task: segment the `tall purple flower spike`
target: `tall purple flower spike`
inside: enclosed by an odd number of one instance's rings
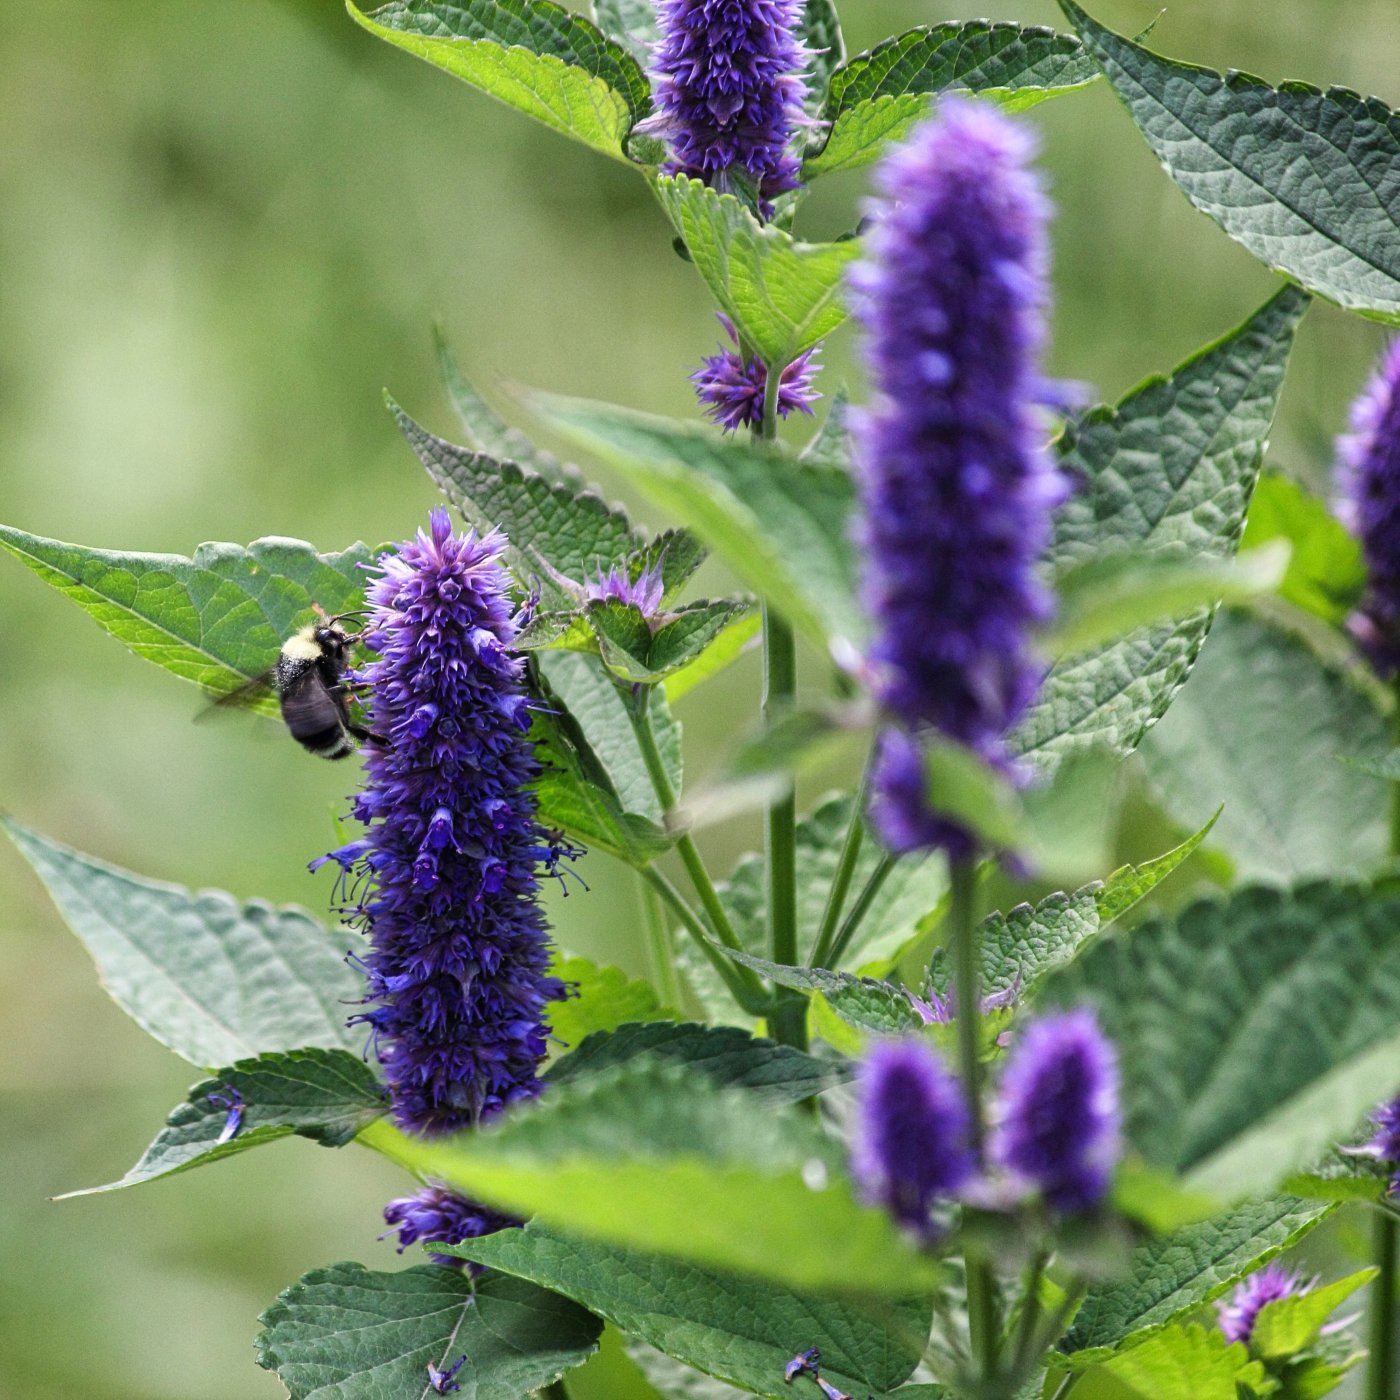
[[[1368,587],[1361,607],[1348,622],[1350,628],[1383,675],[1392,676],[1400,667],[1400,341],[1392,341],[1373,376],[1351,408],[1350,433],[1339,439],[1336,481],[1339,515],[1360,539],[1367,564]]]
[[[767,372],[764,362],[756,356],[744,361],[738,347],[738,336],[732,321],[721,312],[718,317],[733,347],[721,346],[717,354],[704,358],[701,368],[691,375],[699,401],[710,418],[724,430],[731,432],[741,427],[757,427],[762,421]],[[814,389],[814,379],[821,366],[814,359],[820,347],[813,347],[800,355],[783,369],[779,381],[777,412],[784,419],[795,411],[812,416],[814,403],[823,396]]]
[[[1272,1261],[1247,1277],[1225,1298],[1216,1303],[1220,1331],[1229,1343],[1250,1342],[1259,1313],[1266,1304],[1308,1292],[1311,1285],[1304,1281],[1300,1274]]]
[[[471,1126],[538,1092],[537,1068],[546,1051],[544,1008],[566,990],[548,971],[547,928],[537,899],[539,867],[552,868],[560,852],[536,821],[536,802],[527,787],[540,771],[528,738],[529,704],[521,684],[523,662],[509,651],[517,629],[500,560],[504,542],[497,533],[454,535],[445,510],[432,514],[431,528],[380,560],[368,591],[371,610],[365,641],[380,657],[365,669],[371,726],[386,742],[366,747],[366,783],[353,808],[368,834],[330,856],[351,876],[353,913],[369,931],[372,949],[364,959],[370,1008],[355,1019],[368,1025],[389,1086],[395,1120],[407,1131],[434,1135]]]
[[[865,1059],[857,1085],[858,1113],[852,1145],[852,1173],[865,1198],[886,1208],[901,1225],[923,1236],[931,1232],[930,1211],[937,1200],[954,1196],[975,1172],[969,1110],[961,1087],[932,1047],[916,1040],[877,1043]]]
[[[798,186],[799,160],[789,148],[796,130],[807,122],[803,106],[806,90],[802,70],[809,54],[797,35],[802,0],[657,0],[660,39],[651,65],[657,114],[639,125],[638,130],[667,140],[674,156],[662,169],[699,179],[721,191],[733,190],[742,179],[756,188],[766,217],[773,197]]]
[[[885,844],[895,851],[937,846],[962,859],[973,849],[968,832],[930,811],[916,737],[925,727],[939,731],[1010,772],[1003,737],[1030,703],[1043,672],[1030,647],[1030,628],[1050,617],[1054,601],[1035,569],[1050,539],[1051,513],[1068,488],[1049,458],[1035,404],[1044,390],[1038,367],[1047,302],[1046,197],[1028,163],[1035,147],[1030,133],[988,105],[950,98],[879,166],[864,259],[851,277],[875,398],[868,410],[851,415],[861,487],[865,601],[878,626],[870,658],[878,697],[899,729],[883,742],[877,759],[872,816]]]
[[[415,1243],[455,1244],[522,1224],[519,1220],[474,1203],[443,1186],[433,1184],[426,1186],[412,1196],[391,1200],[383,1209],[384,1220],[390,1228],[385,1234],[397,1233],[399,1253]],[[484,1267],[452,1255],[429,1253],[429,1259],[445,1267],[466,1268],[475,1277]]]
[[[1059,1214],[1076,1214],[1096,1208],[1107,1193],[1121,1150],[1119,1079],[1115,1052],[1091,1011],[1081,1010],[1035,1020],[1019,1035],[1001,1080],[998,1099],[999,1123],[993,1146],[994,1158],[1015,1177],[1038,1190],[1047,1207]]]

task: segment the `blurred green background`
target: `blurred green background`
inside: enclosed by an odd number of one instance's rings
[[[0,9],[0,519],[40,534],[111,547],[190,552],[199,541],[293,534],[328,548],[401,536],[422,521],[435,496],[381,407],[383,386],[432,427],[452,428],[433,368],[429,324],[441,317],[469,373],[683,414],[693,411],[686,376],[717,336],[701,283],[671,251],[669,231],[642,181],[362,34],[333,0],[27,0]],[[282,1287],[313,1266],[346,1256],[389,1268],[393,1251],[375,1240],[379,1208],[403,1178],[369,1153],[321,1151],[299,1141],[124,1195],[48,1204],[50,1194],[119,1177],[196,1075],[125,1020],[13,851],[0,848],[0,994],[7,1047],[0,1059],[0,1396],[152,1400],[276,1396],[281,1386],[251,1363],[256,1314]],[[305,873],[305,859],[325,849],[355,770],[313,762],[254,720],[193,727],[199,695],[137,659],[7,557],[0,565],[0,807],[76,847],[155,876],[324,908],[328,888]],[[1110,92],[1098,88],[1036,109],[1057,202],[1054,373],[1091,381],[1112,397],[1237,323],[1269,294],[1272,278],[1186,203],[1160,172]],[[1153,43],[1177,57],[1400,98],[1400,35],[1392,0],[1311,0],[1267,8],[1249,0],[1179,0],[1158,23]],[[1374,327],[1319,306],[1304,326],[1271,459],[1315,483],[1325,479],[1329,441],[1381,340]],[[633,887],[600,856],[587,864],[592,890],[553,910],[566,946],[642,970]],[[1056,24],[1052,0],[931,10],[902,0],[846,0],[845,27],[853,51],[914,23],[979,15]],[[689,771],[702,772],[749,717],[756,667],[745,661],[726,683],[683,701]],[[810,201],[802,228],[828,237],[848,228],[865,179],[838,176]],[[1145,28],[1158,0],[1100,0],[1096,14],[1126,33]],[[591,1366],[574,1394],[616,1400],[632,1392],[620,1372]],[[849,330],[827,347],[824,388],[856,377]],[[741,827],[708,840],[714,864],[724,868],[753,833]]]

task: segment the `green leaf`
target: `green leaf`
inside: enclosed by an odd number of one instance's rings
[[[859,55],[833,73],[821,119],[831,124],[829,134],[806,158],[802,173],[805,181],[836,170],[858,167],[876,159],[887,144],[902,139],[916,122],[929,113],[933,95],[950,90],[969,91],[996,101],[1009,111],[1021,111],[1049,97],[1088,85],[1099,76],[1097,65],[1075,38],[1043,28],[975,20],[919,28],[884,41],[871,51]]]
[[[1374,1268],[1366,1268],[1334,1282],[1302,1294],[1267,1303],[1259,1312],[1250,1339],[1251,1352],[1266,1360],[1288,1358],[1310,1346],[1317,1340],[1322,1328],[1336,1308],[1359,1289],[1372,1281],[1380,1270]]]
[[[463,1272],[432,1265],[390,1273],[370,1272],[357,1263],[339,1263],[311,1271],[281,1295],[260,1319],[264,1329],[257,1339],[257,1364],[278,1374],[293,1400],[376,1400],[428,1394],[428,1363],[444,1370],[464,1354],[467,1359],[455,1376],[462,1400],[485,1400],[521,1396],[551,1383],[596,1352],[603,1324],[580,1306],[520,1279],[495,1274],[473,1285]]]
[[[364,997],[364,978],[345,963],[343,945],[302,910],[256,901],[241,905],[222,891],[200,891],[142,878],[51,841],[7,818],[0,823],[44,884],[64,919],[94,957],[105,991],[148,1033],[191,1063],[209,1069],[271,1052],[314,1046],[360,1050],[360,1038],[346,1027],[347,1006]]]
[[[99,550],[35,536],[0,525],[0,544],[47,582],[73,600],[104,629],[137,654],[217,695],[233,691],[274,664],[284,640],[313,618],[314,605],[332,614],[364,606],[365,574],[362,566],[378,553],[359,543],[340,554],[320,555],[306,542],[270,537],[244,547],[223,543],[202,543],[191,558],[175,555]],[[276,696],[270,696],[255,705],[269,715],[278,715]]]
[[[727,628],[753,612],[752,602],[742,599],[726,599],[714,601],[698,601],[661,616],[654,632],[637,607],[615,601],[590,603],[585,613],[595,633],[604,663],[619,678],[629,682],[651,684],[671,676],[696,662]]]
[[[1055,579],[1060,609],[1044,644],[1052,655],[1075,654],[1111,642],[1138,628],[1181,617],[1224,602],[1240,602],[1279,589],[1288,567],[1290,548],[1285,541],[1275,541],[1233,559],[1189,554],[1178,547],[1143,550],[1113,550],[1072,565]]]
[[[673,703],[705,681],[714,677],[740,658],[760,634],[762,617],[757,610],[749,610],[730,620],[705,649],[684,665],[668,674],[662,684],[668,701]]]
[[[761,224],[738,199],[683,175],[656,179],[656,195],[705,282],[744,340],[769,365],[785,366],[840,325],[847,313],[838,298],[847,265],[861,255],[858,239],[824,244],[801,243],[772,224]]]
[[[1336,625],[1343,623],[1361,595],[1367,574],[1360,544],[1335,518],[1322,500],[1308,494],[1298,483],[1275,473],[1265,473],[1259,480],[1250,509],[1241,546],[1248,551],[1274,540],[1286,540],[1292,548],[1279,593],[1285,600]]]
[[[792,1390],[782,1382],[783,1368],[796,1352],[815,1345],[822,1353],[822,1375],[845,1391],[883,1391],[897,1386],[914,1371],[928,1325],[928,1305],[806,1296],[776,1284],[737,1278],[692,1263],[674,1262],[591,1241],[566,1238],[534,1223],[519,1231],[504,1231],[453,1247],[451,1251],[555,1289],[596,1312],[623,1331],[683,1363],[762,1396],[787,1398]]]
[[[1166,170],[1191,201],[1263,263],[1341,307],[1400,325],[1400,230],[1393,173],[1400,165],[1400,118],[1380,101],[1338,87],[1325,91],[1294,81],[1275,88],[1246,73],[1226,74],[1162,58],[1099,25],[1071,0],[1060,2]]]
[[[628,1357],[637,1367],[653,1390],[665,1400],[745,1400],[750,1392],[736,1389],[674,1359],[658,1349],[635,1338],[624,1338],[624,1348]]]
[[[1364,692],[1318,658],[1304,642],[1245,615],[1226,613],[1217,619],[1211,646],[1177,705],[1144,747],[1143,756],[1150,784],[1162,808],[1177,821],[1206,802],[1226,804],[1211,841],[1229,855],[1240,877],[1269,879],[1368,871],[1384,858],[1387,848],[1387,790],[1383,781],[1356,766],[1337,762],[1338,754],[1381,757],[1391,748],[1388,722]]]
[[[620,968],[598,965],[585,958],[571,957],[555,963],[550,972],[572,987],[569,999],[549,1003],[546,1010],[552,1036],[576,1053],[595,1032],[611,1032],[628,1023],[675,1020],[680,1015],[675,1009],[662,1007],[653,988],[645,981],[629,979]]]
[[[1173,546],[1199,554],[1230,556],[1238,545],[1295,332],[1308,298],[1285,288],[1235,331],[1188,359],[1167,378],[1149,379],[1112,408],[1097,408],[1066,428],[1058,447],[1061,465],[1080,480],[1080,489],[1058,512],[1052,562],[1061,568],[1112,547]],[[1100,649],[1058,661],[1012,739],[1013,747],[1041,767],[1052,767],[1067,750],[1097,742],[1123,753],[1131,752],[1165,711],[1190,672],[1210,626],[1210,613],[1203,611],[1183,621],[1149,627]]]
[[[685,1065],[718,1086],[741,1088],[777,1103],[800,1102],[848,1079],[847,1067],[759,1038],[735,1027],[711,1027],[693,1023],[673,1024],[656,1020],[649,1024],[624,1025],[609,1033],[596,1033],[552,1065],[546,1077],[557,1084],[642,1058]]]
[[[1224,1294],[1244,1276],[1292,1246],[1327,1217],[1335,1206],[1285,1196],[1248,1202],[1214,1218],[1190,1225],[1135,1248],[1123,1276],[1091,1287],[1075,1316],[1072,1326],[1058,1344],[1061,1352],[1073,1356],[1075,1364],[1086,1364],[1108,1352],[1130,1346],[1182,1316]]]
[[[185,1102],[173,1109],[164,1128],[136,1164],[117,1182],[67,1193],[62,1199],[104,1192],[179,1173],[294,1134],[330,1147],[343,1147],[372,1122],[389,1112],[384,1087],[360,1056],[339,1049],[307,1049],[246,1059],[194,1086]],[[229,1105],[210,1102],[210,1094],[243,1103],[240,1125],[227,1141],[219,1141],[228,1128]]]
[[[1267,1376],[1260,1361],[1252,1361],[1243,1343],[1228,1344],[1217,1328],[1190,1324],[1175,1324],[1154,1333],[1136,1347],[1110,1356],[1087,1371],[1067,1393],[1069,1400],[1237,1400],[1241,1387],[1263,1387]]]
[[[804,1288],[905,1296],[932,1281],[937,1267],[899,1234],[886,1213],[858,1204],[841,1166],[842,1155],[808,1116],[737,1088],[722,1088],[682,1065],[639,1062],[567,1081],[496,1129],[445,1142],[407,1138],[381,1120],[364,1133],[361,1140],[423,1175],[442,1179],[470,1196],[582,1237]]]
[[[843,384],[832,397],[825,417],[820,427],[800,453],[800,459],[810,464],[849,472],[852,467],[852,446],[849,428],[849,403],[847,389]]]
[[[769,599],[774,607],[824,651],[835,639],[859,639],[865,624],[855,601],[855,568],[847,525],[855,496],[849,474],[796,461],[780,449],[720,438],[698,425],[684,424],[599,403],[534,394],[530,401],[537,414],[561,435],[598,454],[660,508],[681,517],[747,588]]]
[[[1400,917],[1400,900],[1361,885],[1312,883],[1286,890],[1246,887],[1227,900],[1197,902],[1172,921],[1157,918],[1116,937],[1097,940],[1044,983],[1040,1005],[1092,1005],[1119,1053],[1127,1138],[1148,1162],[1183,1174],[1187,1188],[1213,1193],[1222,1203],[1268,1192],[1353,1133],[1367,1111],[1400,1087],[1400,946],[1391,935]]]
[[[628,160],[623,147],[632,128],[650,109],[650,84],[634,56],[583,18],[548,0],[401,0],[367,14],[348,3],[350,15],[366,30],[568,136],[618,160]]]
[[[655,5],[649,0],[594,0],[592,8],[595,23],[603,32],[625,44],[644,69],[651,63],[652,47],[660,37]]]

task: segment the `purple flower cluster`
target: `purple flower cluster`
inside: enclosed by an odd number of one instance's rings
[[[1399,338],[1390,345],[1373,377],[1351,408],[1351,432],[1338,441],[1337,479],[1339,513],[1361,541],[1368,569],[1368,588],[1361,607],[1348,625],[1384,675],[1393,675],[1400,667],[1400,342]]]
[[[427,1185],[414,1195],[390,1201],[384,1208],[384,1220],[392,1228],[384,1233],[397,1233],[399,1253],[417,1242],[454,1244],[520,1225],[520,1221],[471,1202],[443,1186]],[[446,1267],[466,1267],[473,1276],[481,1272],[482,1267],[452,1255],[429,1253],[431,1261]]]
[[[1023,1034],[999,1085],[992,1159],[1018,1187],[1031,1189],[1056,1215],[1077,1215],[1098,1208],[1106,1194],[1121,1150],[1116,1056],[1091,1012],[1079,1011],[1034,1021]],[[865,1198],[886,1208],[900,1224],[927,1239],[931,1236],[931,1210],[938,1201],[968,1194],[979,1169],[973,1152],[970,1113],[960,1084],[926,1042],[912,1039],[879,1044],[868,1054],[858,1084],[858,1112],[852,1144],[852,1173]]]
[[[1034,148],[1030,134],[989,106],[950,97],[880,167],[867,251],[851,277],[876,396],[870,409],[853,417],[862,490],[866,602],[878,624],[872,659],[877,696],[908,735],[930,726],[1010,771],[1002,739],[1034,695],[1042,673],[1029,645],[1029,628],[1049,617],[1054,601],[1035,571],[1050,536],[1051,510],[1066,496],[1067,484],[1048,457],[1035,407],[1043,386],[1037,368],[1045,312],[1047,200],[1027,163]],[[884,840],[895,851],[938,845],[959,859],[972,849],[967,832],[929,812],[917,746],[893,736],[880,747],[872,813]]]
[[[731,432],[741,427],[758,427],[762,421],[767,372],[764,362],[757,355],[745,361],[740,354],[737,331],[728,317],[719,312],[718,318],[734,347],[721,346],[717,354],[704,358],[701,368],[689,376],[696,387],[697,397],[707,413],[723,430]],[[819,347],[812,347],[788,364],[780,375],[777,406],[778,415],[786,419],[794,410],[812,416],[814,403],[823,396],[814,389],[814,379],[821,366],[813,360]]]
[[[453,534],[445,510],[433,511],[430,530],[380,560],[368,591],[371,610],[365,641],[380,657],[366,669],[371,727],[385,741],[366,749],[366,786],[354,801],[354,814],[368,829],[366,836],[328,857],[364,879],[354,913],[367,927],[373,947],[364,959],[370,1008],[355,1019],[368,1024],[390,1088],[395,1119],[404,1130],[441,1134],[469,1126],[538,1091],[537,1067],[546,1050],[545,1005],[565,990],[549,973],[545,923],[537,901],[539,865],[551,866],[559,852],[536,822],[534,798],[526,789],[539,770],[528,738],[529,704],[521,685],[522,662],[509,651],[517,627],[508,598],[499,535]]]
[[[1228,1297],[1217,1303],[1218,1325],[1227,1342],[1250,1342],[1259,1313],[1267,1303],[1308,1292],[1311,1285],[1303,1280],[1300,1274],[1276,1263],[1269,1263],[1243,1280]]]
[[[788,148],[796,129],[805,123],[803,67],[808,55],[796,32],[802,0],[659,0],[657,11],[660,34],[652,69],[657,114],[637,129],[669,141],[673,154],[665,173],[682,173],[726,192],[745,179],[754,186],[767,214],[767,201],[798,184],[799,161]]]

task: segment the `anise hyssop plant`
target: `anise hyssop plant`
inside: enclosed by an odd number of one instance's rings
[[[1294,335],[1312,298],[1400,327],[1400,117],[1378,101],[1171,61],[1062,0],[1066,31],[978,21],[927,24],[847,58],[832,0],[596,0],[592,19],[545,0],[401,0],[353,17],[362,27],[637,172],[714,300],[723,338],[697,323],[692,422],[527,391],[520,416],[623,478],[674,525],[653,537],[487,405],[442,351],[464,444],[394,415],[445,500],[410,541],[325,555],[291,540],[201,547],[191,559],[98,550],[0,528],[0,543],[131,647],[215,696],[288,722],[287,768],[352,751],[344,845],[306,844],[327,919],[148,881],[6,823],[125,1010],[204,1075],[117,1186],[146,1183],[292,1135],[380,1152],[404,1170],[403,1191],[345,1247],[375,1260],[316,1268],[268,1305],[256,1354],[295,1397],[569,1396],[610,1325],[655,1395],[1004,1400],[1303,1400],[1335,1390],[1352,1367],[1371,1400],[1400,1396],[1395,1337],[1400,1106],[1400,812],[1396,674],[1400,651],[1400,341],[1384,351],[1339,443],[1332,501],[1263,466]],[[1047,376],[1053,207],[1030,107],[1107,83],[1186,198],[1283,279],[1263,306],[1221,309],[1221,338],[1106,406]],[[550,879],[585,901],[589,866],[611,860],[636,875],[639,981],[570,953],[569,902],[550,928],[540,898]],[[716,770],[686,783],[677,710],[751,648],[764,658],[753,723]],[[865,166],[871,192],[837,242],[803,242],[795,230],[814,181]],[[1125,763],[1174,846],[1113,868]],[[1364,1268],[1279,1258],[1338,1210],[1370,1225]],[[717,875],[704,827],[761,808],[765,849]],[[822,342],[852,335],[863,384],[823,383]],[[700,599],[690,581],[708,553],[726,569],[734,594]],[[798,811],[837,745],[848,786]]]

